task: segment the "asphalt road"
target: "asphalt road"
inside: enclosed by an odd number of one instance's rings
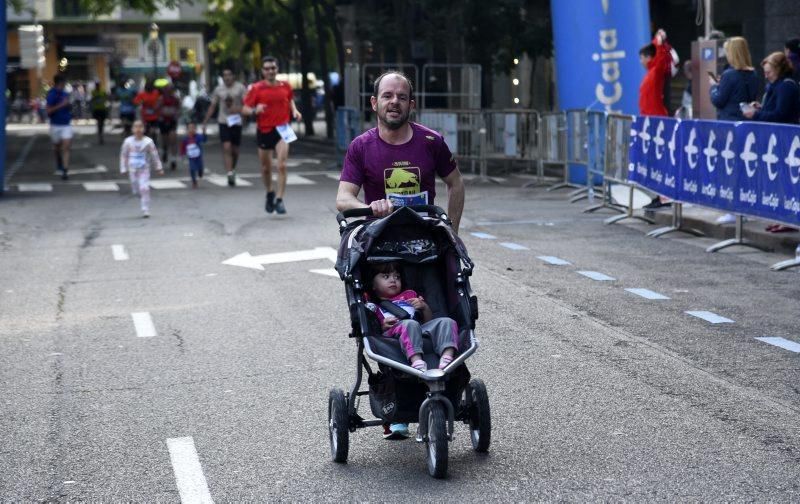
[[[204,491],[215,501],[651,501],[790,501],[799,498],[798,353],[755,339],[770,336],[797,343],[798,272],[770,272],[767,267],[780,256],[736,249],[718,254],[704,253],[708,240],[682,237],[645,238],[646,224],[602,225],[602,215],[585,215],[562,194],[521,186],[530,180],[510,176],[498,185],[469,184],[461,234],[477,266],[472,284],[482,306],[477,332],[482,347],[469,362],[472,375],[486,381],[492,406],[493,438],[488,455],[473,454],[465,426],[458,426],[450,451],[449,478],[440,482],[427,476],[423,449],[413,441],[388,442],[374,428],[353,433],[348,464],[330,462],[326,425],[328,389],[350,387],[356,355],[340,280],[309,270],[331,268],[329,259],[265,265],[263,271],[221,263],[243,252],[257,255],[336,246],[334,151],[321,143],[301,141],[293,149],[300,184],[288,186],[286,217],[266,216],[253,153],[245,152],[241,172],[252,187],[153,190],[152,219],[143,220],[127,183],[116,173],[114,144],[97,149],[89,136],[79,138],[74,167],[105,165],[108,171],[75,175],[65,184],[53,176],[46,137],[13,131],[7,165],[18,164],[0,210],[0,501],[180,501],[179,485]],[[139,338],[133,313],[152,322],[155,336]],[[83,181],[113,181],[118,191],[87,192]],[[710,311],[733,322],[712,324],[685,312]],[[212,171],[219,163],[218,144],[211,144],[205,157]],[[52,184],[50,192],[20,191],[19,183]],[[649,300],[624,289],[647,289],[670,299]],[[596,281],[578,271],[603,273],[612,280]],[[557,257],[570,264],[548,265],[543,256]]]

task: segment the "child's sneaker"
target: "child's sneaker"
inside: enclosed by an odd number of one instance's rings
[[[229,171],[227,174],[227,178],[228,186],[233,187],[236,185],[235,175],[235,171]]]
[[[270,214],[274,212],[275,210],[275,193],[273,192],[268,192],[266,196],[265,211]]]
[[[277,214],[286,214],[286,209],[284,203],[282,199],[277,199],[275,202],[275,210]]]
[[[198,188],[198,184],[197,180],[193,180],[192,183],[192,187],[193,189],[197,189]]]
[[[399,440],[406,439],[410,436],[408,426],[408,424],[404,423],[393,423],[388,427],[388,432],[384,431],[384,439],[391,440]]]
[[[149,211],[143,211],[142,218],[146,218],[144,219],[150,218],[150,214]]]

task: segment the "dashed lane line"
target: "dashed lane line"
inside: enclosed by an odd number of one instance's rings
[[[216,174],[209,174],[203,179],[210,183],[217,186],[224,187],[228,185],[228,181],[227,176],[220,175]],[[236,186],[249,187],[253,185],[252,182],[246,180],[238,176],[236,178]]]
[[[19,192],[53,192],[53,185],[49,183],[21,183],[17,185]]]
[[[686,311],[685,313],[692,316],[705,320],[710,323],[714,324],[725,323],[734,323],[734,321],[725,317],[721,316],[709,311]]]
[[[153,321],[149,312],[135,312],[131,314],[135,327],[136,332],[138,337],[155,337],[157,334]]]
[[[511,242],[503,242],[499,244],[507,249],[519,251],[524,250],[529,250],[529,248],[519,244]]]
[[[471,232],[473,233],[469,233],[474,237],[481,239],[491,240],[495,240],[496,236],[487,233],[479,232]]]
[[[800,353],[800,344],[796,342],[785,339],[781,337],[758,337],[754,339],[776,346],[795,353]]]
[[[171,179],[164,179],[162,180],[151,180],[149,185],[153,189],[159,190],[168,189],[184,189],[188,187],[179,180]]]
[[[669,300],[670,298],[664,295],[647,289],[641,288],[625,288],[626,291],[649,300]]]
[[[83,182],[82,185],[86,191],[95,192],[117,192],[121,189],[118,184],[114,182]]]
[[[537,256],[537,258],[549,264],[554,265],[572,265],[569,261],[553,256]]]
[[[593,280],[598,281],[613,281],[616,279],[614,278],[599,272],[593,271],[577,271],[577,273]]]
[[[174,473],[182,504],[213,504],[213,500],[210,494],[207,482],[202,469],[194,442],[192,437],[168,438],[167,444]]]
[[[112,253],[114,260],[119,261],[125,261],[129,260],[129,256],[123,245],[119,244],[111,245]]]

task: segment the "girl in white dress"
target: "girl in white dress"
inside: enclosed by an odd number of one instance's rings
[[[122,174],[129,173],[133,194],[139,194],[143,217],[147,219],[150,215],[149,207],[150,199],[150,170],[154,168],[159,175],[163,175],[164,173],[157,149],[152,139],[144,135],[144,123],[140,120],[136,120],[132,127],[133,135],[126,138],[122,144],[120,158],[120,170]]]

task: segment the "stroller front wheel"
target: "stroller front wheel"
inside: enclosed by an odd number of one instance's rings
[[[347,400],[343,391],[339,388],[335,388],[330,391],[329,397],[328,420],[328,424],[331,455],[334,462],[341,463],[346,463],[349,452],[349,417],[347,404]]]
[[[447,417],[443,405],[437,402],[431,405],[428,411],[427,420],[427,439],[426,443],[428,472],[432,477],[441,479],[445,477],[447,473],[448,463]]]

